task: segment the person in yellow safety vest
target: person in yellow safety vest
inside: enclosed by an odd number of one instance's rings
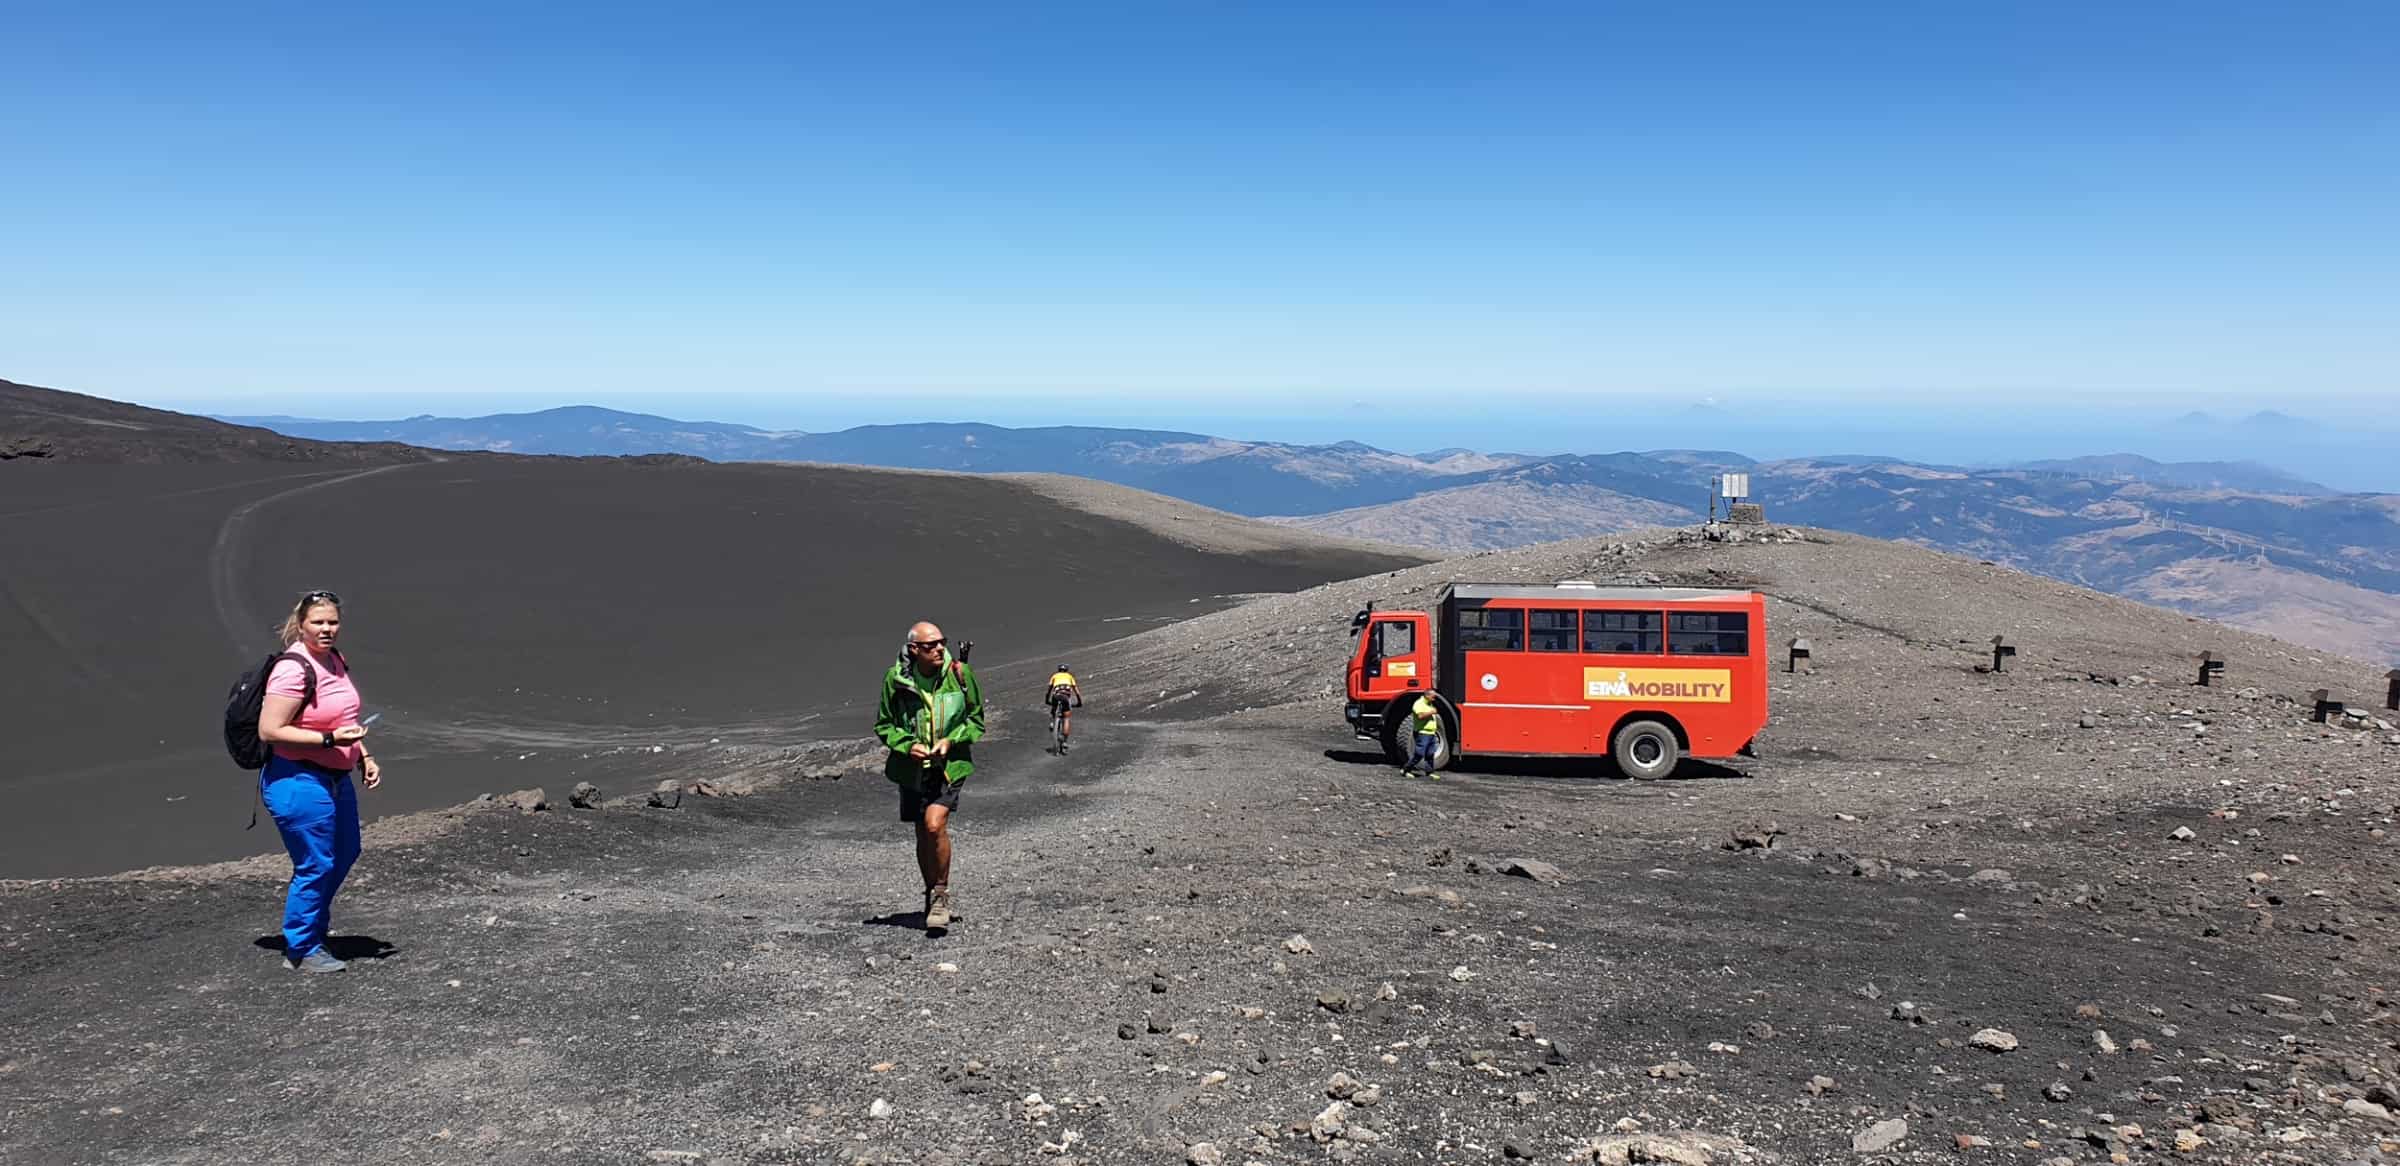
[[[1057,750],[1062,754],[1067,750],[1071,731],[1071,710],[1081,704],[1079,683],[1065,664],[1061,663],[1050,677],[1046,691],[1046,706],[1059,721]]]
[[[1413,776],[1422,763],[1425,775],[1435,781],[1441,780],[1436,765],[1437,751],[1441,740],[1442,728],[1439,710],[1429,695],[1420,695],[1409,711],[1413,733],[1413,754],[1402,772],[1404,776]]]

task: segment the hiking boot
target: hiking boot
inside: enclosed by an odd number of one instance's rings
[[[925,926],[929,929],[947,928],[953,917],[950,893],[946,885],[928,889],[925,916]]]
[[[321,947],[295,961],[287,957],[284,963],[284,968],[310,973],[332,973],[345,971],[347,966],[345,962],[332,956]]]

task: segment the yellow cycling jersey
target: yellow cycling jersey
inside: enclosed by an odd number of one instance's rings
[[[1071,673],[1064,671],[1058,671],[1049,678],[1048,687],[1055,689],[1061,687],[1077,687],[1077,681]]]

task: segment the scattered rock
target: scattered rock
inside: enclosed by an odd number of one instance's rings
[[[1852,1144],[1854,1151],[1862,1153],[1879,1153],[1892,1149],[1908,1136],[1909,1128],[1905,1119],[1894,1118],[1878,1122],[1852,1136]]]
[[[2042,1090],[2043,1096],[2048,1100],[2055,1103],[2063,1103],[2071,1099],[2073,1095],[2072,1090],[2064,1083],[2054,1081]]]
[[[897,1114],[896,1108],[888,1100],[881,1098],[875,1098],[871,1104],[868,1111],[871,1118],[878,1120],[889,1120]]]
[[[1336,1100],[1319,1112],[1310,1122],[1309,1131],[1311,1139],[1321,1144],[1329,1142],[1342,1135],[1347,1127],[1352,1108],[1347,1102]]]
[[[1345,1072],[1337,1072],[1329,1080],[1326,1087],[1327,1096],[1337,1100],[1350,1100],[1361,1090],[1362,1084]]]
[[[1984,1028],[1970,1036],[1969,1043],[1974,1047],[1997,1053],[2013,1052],[2019,1048],[2019,1041],[2013,1034],[1994,1028]]]
[[[1566,876],[1556,866],[1542,861],[1518,858],[1510,858],[1498,861],[1497,868],[1503,874],[1526,878],[1548,885],[1558,885],[1567,881]]]
[[[1775,838],[1782,835],[1785,831],[1771,823],[1735,830],[1721,847],[1728,850],[1770,849],[1774,844]]]
[[[499,799],[501,803],[517,809],[524,813],[531,813],[545,811],[549,808],[545,792],[540,786],[512,792]]]
[[[2195,839],[2197,834],[2188,827],[2179,826],[2169,833],[2169,839],[2180,841],[2189,841]]]
[[[1350,1001],[1346,994],[1339,992],[1320,993],[1316,998],[1316,1006],[1325,1011],[1339,1015],[1349,1011]]]
[[[2392,1112],[2383,1105],[2361,1098],[2354,1097],[2344,1101],[2342,1108],[2345,1113],[2355,1116],[2366,1117],[2388,1122],[2393,1119]]]
[[[1647,1071],[1648,1076],[1654,1079],[1671,1080],[1693,1077],[1697,1075],[1697,1069],[1687,1062],[1677,1060],[1650,1066]]]
[[[1597,1166],[1714,1166],[1722,1162],[1743,1162],[1750,1157],[1749,1148],[1737,1138],[1686,1131],[1673,1131],[1656,1134],[1629,1134],[1599,1138],[1587,1142],[1578,1152],[1578,1157],[1586,1158]]]
[[[1288,953],[1296,955],[1303,954],[1313,954],[1314,950],[1313,946],[1304,934],[1294,934],[1285,940],[1283,946]]]
[[[1185,1159],[1189,1166],[1221,1166],[1225,1159],[1223,1153],[1211,1142],[1198,1142],[1187,1147]]]
[[[578,782],[570,792],[570,805],[575,808],[584,809],[598,809],[603,799],[602,791],[595,785],[589,782]]]
[[[683,796],[683,786],[679,779],[668,779],[660,782],[647,796],[646,802],[649,807],[656,808],[673,809],[679,807]]]
[[[1835,1079],[1824,1075],[1814,1075],[1809,1080],[1806,1086],[1807,1092],[1812,1096],[1820,1096],[1826,1093],[1837,1091],[1839,1087]]]

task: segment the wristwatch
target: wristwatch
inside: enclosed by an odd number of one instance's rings
[[[322,731],[322,743],[324,748],[332,748],[336,745],[334,734],[330,731]]]

